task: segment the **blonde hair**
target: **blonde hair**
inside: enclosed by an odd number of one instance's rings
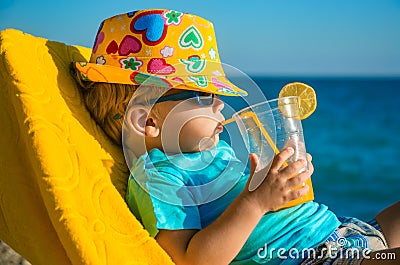
[[[76,73],[76,80],[81,87],[81,92],[86,106],[92,117],[96,122],[112,140],[116,144],[121,145],[122,139],[122,134],[123,118],[127,107],[133,95],[137,88],[138,87],[134,85],[88,82],[82,81],[78,73]]]
[[[88,81],[82,81],[79,73],[75,72],[75,79],[81,88],[80,90],[86,106],[92,117],[112,141],[118,145],[122,145],[122,132],[124,117],[126,111],[129,103],[132,99],[132,104],[137,101],[141,102],[141,104],[148,105],[150,100],[158,97],[165,93],[169,89],[152,86],[150,90],[148,86],[144,85],[140,86],[123,84],[107,83],[99,83]],[[162,116],[156,105],[154,106],[150,106],[149,108],[154,116],[158,117]]]

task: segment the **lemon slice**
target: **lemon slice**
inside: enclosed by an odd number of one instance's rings
[[[298,96],[299,98],[300,115],[299,115],[301,120],[305,119],[311,115],[315,110],[317,105],[316,94],[313,88],[306,84],[298,82],[294,82],[286,85],[282,88],[279,94],[279,98],[291,96]]]

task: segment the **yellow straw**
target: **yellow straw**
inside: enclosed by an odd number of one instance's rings
[[[276,146],[274,142],[265,129],[263,125],[253,111],[249,111],[241,114],[240,113],[240,117],[251,117],[259,128],[260,128],[261,132],[264,136],[266,139],[268,143],[275,153],[276,154],[280,153],[279,152],[279,150]],[[223,125],[229,124],[235,120],[235,118],[231,118],[229,119],[224,121],[222,124]]]
[[[235,119],[234,117],[231,118],[226,120],[221,123],[222,126],[223,124],[223,126],[232,122],[236,120]]]

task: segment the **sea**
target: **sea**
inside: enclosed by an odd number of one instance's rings
[[[251,78],[268,100],[276,98],[284,85],[291,82],[303,82],[313,87],[316,93],[318,105],[314,113],[302,122],[307,150],[313,157],[312,163],[315,169],[312,179],[315,197],[315,201],[326,205],[339,216],[349,216],[367,220],[373,218],[383,209],[400,200],[400,78],[371,78],[367,77],[357,78],[348,77],[342,78],[302,77],[266,77],[258,76]],[[247,106],[231,97],[224,97],[225,104],[237,109]]]

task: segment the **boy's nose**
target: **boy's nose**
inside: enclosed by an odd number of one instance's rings
[[[223,110],[224,106],[224,102],[221,100],[216,96],[214,98],[214,102],[212,108],[213,108],[213,112],[216,113]]]

